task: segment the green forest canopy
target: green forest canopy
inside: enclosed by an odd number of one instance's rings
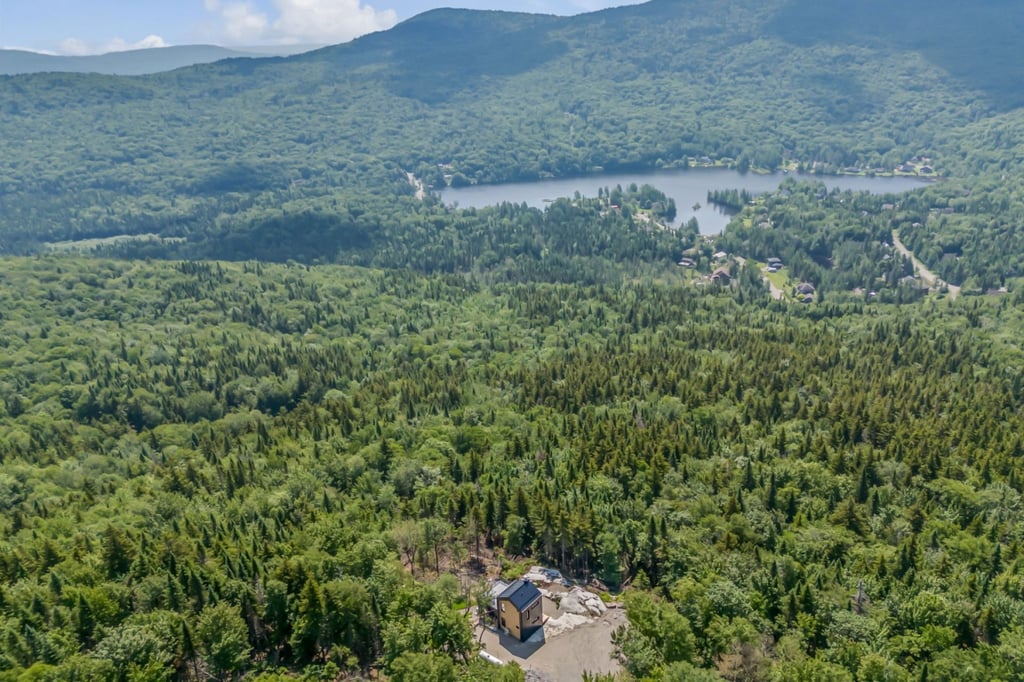
[[[683,666],[751,665],[775,679],[805,679],[811,669],[839,680],[881,666],[893,680],[973,668],[981,679],[1022,674],[1013,655],[1024,631],[1024,596],[1020,589],[1020,350],[1006,332],[1022,324],[1011,298],[895,304],[832,301],[805,308],[770,302],[756,275],[728,289],[688,284],[678,269],[636,278],[604,273],[594,285],[544,282],[523,263],[514,279],[316,266],[95,260],[65,257],[6,259],[3,270],[2,511],[0,666],[14,675],[29,668],[52,679],[190,675],[198,668],[224,678],[247,671],[404,669],[403,657],[420,651],[464,666],[473,646],[457,585],[443,578],[487,550],[511,558],[524,555],[617,585],[629,580],[653,591],[627,602],[634,625],[619,642],[627,669],[639,677],[667,675]],[[643,635],[672,621],[680,646]]]
[[[483,561],[515,575],[520,560],[547,562],[580,579],[597,578],[622,595],[631,625],[613,635],[625,679],[881,680],[1016,679],[1024,676],[1024,588],[1021,581],[1021,356],[1020,113],[1007,46],[1021,20],[1008,3],[866,4],[867,9],[798,2],[655,2],[567,19],[438,10],[350,44],[283,61],[232,61],[136,79],[60,74],[0,79],[0,234],[7,252],[37,251],[40,243],[124,234],[158,236],[104,246],[102,259],[64,253],[3,257],[0,278],[0,679],[333,679],[382,673],[396,680],[493,679],[498,672],[477,658],[464,608]],[[903,197],[870,197],[792,181],[743,208],[716,244],[656,225],[668,201],[653,188],[612,188],[597,199],[556,200],[544,212],[515,205],[460,211],[415,198],[406,171],[437,184],[445,173],[475,182],[621,168],[680,165],[696,154],[753,166],[888,167],[925,155],[946,179]],[[1009,295],[944,298],[901,283],[912,268],[892,250],[893,231],[944,278],[974,293],[1008,284]],[[770,299],[756,262],[783,256],[788,281],[816,283],[816,302],[805,306]],[[709,283],[712,266],[729,269],[732,284]],[[906,25],[905,40],[873,28]],[[698,267],[674,266],[684,250]]]
[[[745,167],[773,168],[792,163],[829,172],[850,167],[888,172],[912,158],[925,155],[938,174],[956,179],[933,190],[934,206],[956,208],[943,226],[908,223],[903,235],[930,265],[956,284],[971,277],[1003,283],[1022,274],[1018,236],[1022,126],[1016,46],[1023,19],[1012,2],[839,3],[792,0],[659,1],[568,18],[442,9],[417,16],[386,32],[287,59],[236,59],[138,78],[74,74],[41,74],[0,79],[0,131],[6,146],[0,165],[0,248],[15,253],[35,250],[41,242],[150,233],[187,240],[202,257],[242,259],[254,256],[210,238],[276,220],[285,234],[309,233],[323,259],[349,262],[352,245],[310,214],[359,215],[364,222],[391,218],[395,201],[413,194],[406,171],[437,187],[446,181],[487,182],[607,170],[675,166],[706,155]],[[942,260],[951,245],[963,259],[956,267]],[[280,258],[310,260],[309,252],[282,252]]]

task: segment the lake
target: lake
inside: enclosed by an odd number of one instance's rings
[[[547,202],[562,197],[572,197],[577,191],[585,197],[596,197],[600,188],[627,187],[630,183],[653,185],[675,201],[677,208],[676,226],[696,217],[702,234],[719,234],[730,220],[729,214],[707,202],[707,193],[713,190],[744,189],[753,194],[775,190],[786,177],[823,181],[829,189],[867,191],[875,194],[904,192],[923,186],[927,181],[911,177],[825,176],[776,173],[770,174],[741,173],[732,169],[695,168],[629,173],[603,174],[590,176],[454,188],[447,188],[438,193],[443,203],[476,208],[497,205],[504,202],[525,203],[531,207],[544,208]]]

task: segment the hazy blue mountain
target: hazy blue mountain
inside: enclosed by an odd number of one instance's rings
[[[0,75],[11,75],[50,72],[92,73],[111,75],[137,75],[152,74],[198,64],[203,64],[231,58],[248,57],[254,58],[291,55],[313,49],[317,46],[263,46],[236,48],[232,49],[213,45],[183,45],[106,53],[101,55],[75,56],[50,55],[21,50],[0,50]]]
[[[322,48],[323,44],[291,44],[289,45],[264,45],[234,46],[230,49],[234,51],[254,55],[265,56],[269,57],[274,56],[290,56],[300,54]]]

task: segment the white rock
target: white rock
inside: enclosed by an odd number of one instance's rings
[[[578,587],[572,589],[569,593],[563,596],[559,606],[560,610],[566,613],[571,613],[581,615],[601,616],[607,611],[607,607],[598,595],[584,590]]]
[[[559,604],[559,610],[564,613],[579,615],[586,615],[590,612],[587,607],[582,603],[577,590],[574,590],[563,596]]]
[[[556,619],[549,619],[544,626],[544,631],[547,638],[551,638],[585,624],[591,623],[592,619],[582,615],[567,613]]]

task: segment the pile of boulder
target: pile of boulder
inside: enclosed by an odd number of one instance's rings
[[[561,597],[559,604],[559,611],[572,614],[584,616],[599,617],[605,614],[607,607],[600,597],[579,587],[575,587]]]
[[[558,570],[539,566],[533,566],[523,577],[523,579],[538,585],[559,584],[569,586],[569,581],[565,579]]]

